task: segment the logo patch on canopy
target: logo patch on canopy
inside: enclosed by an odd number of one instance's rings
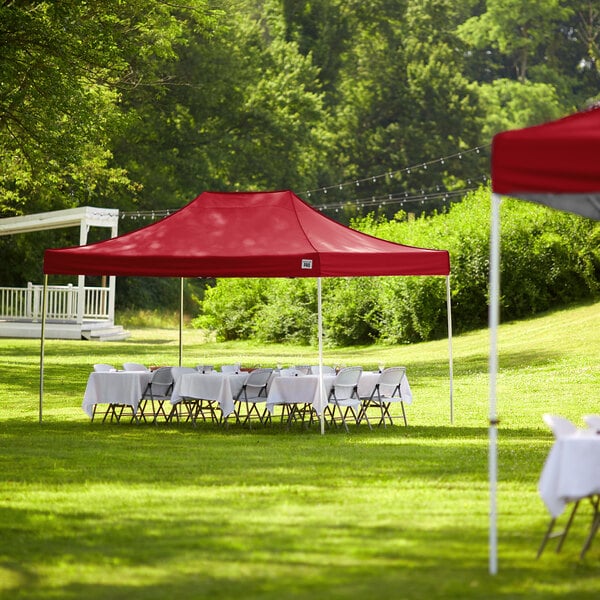
[[[313,267],[313,263],[312,259],[302,259],[301,266],[302,269],[312,269]]]

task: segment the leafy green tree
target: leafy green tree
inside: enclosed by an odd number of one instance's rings
[[[163,83],[154,66],[175,58],[174,45],[179,42],[183,23],[202,23],[207,12],[204,0],[176,0],[167,3],[160,0],[96,0],[26,1],[8,0],[0,4],[0,215],[7,216],[32,213],[87,204],[115,206],[115,198],[135,193],[135,186],[122,166],[113,162],[111,148],[113,138],[124,125],[120,102],[126,91],[144,85],[158,86]],[[34,244],[23,243],[15,256],[13,279],[23,276],[22,267],[33,262]]]
[[[359,179],[366,174],[379,174],[407,167],[478,145],[480,110],[476,92],[462,73],[463,54],[456,49],[462,46],[454,34],[452,25],[459,17],[452,2],[388,2],[375,0],[368,3],[353,3],[345,10],[352,11],[352,42],[348,47],[338,85],[338,101],[332,112],[330,129],[335,132],[334,143],[335,152],[329,159],[347,179]],[[460,166],[456,164],[450,178],[446,167],[440,166],[436,172],[422,170],[404,171],[400,176],[372,181],[360,181],[354,190],[342,189],[335,197],[361,199],[401,192],[414,194],[435,184],[452,187],[465,181],[472,166],[467,158]]]
[[[277,14],[268,13],[259,20],[248,20],[245,14],[223,14],[212,32],[186,31],[187,45],[179,50],[179,60],[171,71],[170,84],[160,89],[146,88],[137,90],[126,99],[130,123],[115,143],[115,161],[123,166],[144,186],[139,195],[139,204],[145,208],[179,207],[205,189],[221,190],[303,188],[313,182],[315,172],[323,162],[323,149],[326,141],[322,126],[323,118],[322,97],[317,79],[317,71],[309,58],[299,54],[296,43],[284,41],[282,21]]]
[[[457,28],[458,34],[476,48],[483,49],[491,46],[510,58],[517,78],[521,83],[527,79],[528,68],[535,57],[543,52],[557,35],[560,23],[568,19],[572,13],[565,0],[486,0],[485,5],[486,10],[481,14],[468,19]]]

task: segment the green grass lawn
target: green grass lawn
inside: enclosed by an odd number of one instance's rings
[[[102,361],[120,366],[126,359],[151,364],[178,364],[177,331],[139,328],[125,343],[46,340],[44,420],[38,423],[39,340],[0,340],[0,598],[88,599],[239,598],[409,598],[597,598],[600,593],[600,538],[581,561],[577,558],[587,527],[588,508],[584,506],[560,555],[550,545],[539,561],[534,558],[549,517],[537,492],[537,481],[553,439],[540,418],[545,411],[559,413],[580,423],[582,414],[600,411],[600,302],[563,310],[527,321],[504,324],[499,330],[500,368],[498,381],[499,447],[498,519],[499,533],[499,574],[488,575],[488,331],[454,337],[454,422],[450,424],[447,340],[407,346],[375,346],[326,351],[325,362],[374,368],[378,363],[406,366],[415,402],[407,408],[409,428],[329,430],[321,437],[319,428],[231,427],[90,422],[80,407],[91,364]],[[316,350],[303,347],[205,343],[198,331],[184,331],[184,364],[242,362],[245,366],[316,363]]]

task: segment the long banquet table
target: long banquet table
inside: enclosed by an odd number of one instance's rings
[[[224,419],[234,411],[234,396],[238,394],[250,373],[220,373],[216,372],[206,373],[197,372],[183,375],[176,381],[170,402],[175,405],[186,398],[215,401],[219,404]]]
[[[320,415],[327,404],[327,397],[335,379],[335,375],[323,375],[323,394],[320,393],[319,386],[319,375],[280,376],[273,377],[268,395],[266,406],[269,413],[273,414],[275,406],[279,405],[296,404],[311,404],[318,415]]]
[[[105,372],[90,372],[83,399],[82,408],[91,419],[94,414],[94,406],[98,404],[121,404],[131,406],[134,414],[136,414],[139,403],[147,384],[151,379],[153,373],[138,371],[109,371]]]
[[[317,414],[321,415],[328,402],[328,396],[335,380],[336,375],[323,375],[323,396],[319,389],[319,375],[300,375],[298,376],[277,376],[273,378],[267,400],[267,409],[273,415],[275,406],[290,404],[311,404]],[[368,397],[371,393],[380,376],[379,372],[366,371],[361,374],[358,386],[359,397]],[[402,400],[409,405],[412,401],[412,393],[406,375],[401,382],[401,392]]]

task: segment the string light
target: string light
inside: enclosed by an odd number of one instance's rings
[[[322,211],[333,210],[337,213],[340,209],[353,204],[357,207],[361,208],[378,206],[380,208],[397,204],[403,207],[405,202],[410,203],[418,202],[424,204],[425,200],[439,199],[444,202],[452,198],[461,196],[477,188],[471,186],[476,178],[468,177],[465,189],[449,191],[444,190],[445,186],[438,183],[434,186],[434,190],[427,191],[421,188],[419,193],[412,195],[407,191],[401,191],[394,193],[387,192],[381,196],[372,196],[368,198],[358,198],[320,205],[313,204],[313,208]],[[426,171],[429,167],[437,164],[446,165],[447,161],[454,159],[462,160],[464,156],[474,153],[480,155],[482,150],[489,148],[491,143],[466,150],[462,150],[450,155],[395,170],[388,170],[384,173],[356,179],[349,182],[343,182],[306,191],[306,198],[312,198],[320,193],[327,196],[329,190],[337,190],[342,191],[348,186],[352,185],[355,189],[360,188],[361,184],[367,182],[376,184],[381,178],[389,182],[402,174],[411,175],[420,171]],[[120,212],[120,219],[128,218],[133,220],[142,219],[156,220],[169,215],[179,209],[159,210]],[[480,178],[485,185],[489,180],[489,174],[483,174]]]
[[[385,178],[392,179],[397,175],[405,174],[409,175],[420,170],[426,170],[431,166],[438,164],[445,165],[447,161],[457,158],[462,161],[463,156],[474,153],[479,155],[483,149],[489,148],[492,144],[487,144],[466,150],[461,150],[449,155],[396,170],[389,170],[385,173],[372,175],[362,178],[356,179],[350,182],[344,182],[307,191],[307,196],[310,197],[311,193],[326,193],[326,190],[336,189],[341,190],[349,185],[353,185],[359,187],[361,183],[370,182],[375,183],[380,179]]]

